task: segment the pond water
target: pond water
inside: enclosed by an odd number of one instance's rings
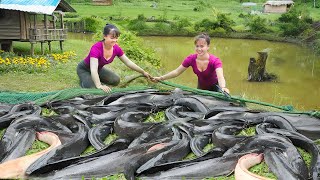
[[[231,90],[231,95],[240,96],[245,98],[257,100],[278,105],[292,105],[299,110],[311,110],[315,109],[320,110],[320,56],[317,56],[308,49],[294,44],[275,42],[260,40],[230,39],[212,38],[212,43],[210,47],[210,52],[221,59],[223,63],[224,76],[227,82],[227,87]],[[164,72],[168,72],[179,66],[185,57],[194,52],[193,37],[141,37],[146,45],[154,49],[161,59]],[[247,82],[248,70],[248,66],[250,57],[258,57],[257,52],[268,48],[269,52],[266,68],[267,72],[275,74],[278,76],[277,82]],[[174,79],[170,79],[172,82],[191,87],[196,87],[197,83],[197,78],[190,68],[180,76]],[[80,38],[71,34],[68,38]]]

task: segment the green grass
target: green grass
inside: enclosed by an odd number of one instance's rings
[[[117,138],[118,138],[118,134],[117,136],[114,132],[113,134],[109,134],[105,139],[104,141],[105,145],[108,145],[112,142]],[[92,146],[91,145],[87,147],[85,151],[81,154],[81,156],[89,154],[96,152],[96,149]]]
[[[146,122],[150,122],[154,123],[158,122],[162,122],[166,121],[165,111],[159,111],[159,112],[149,115],[149,117],[144,121]]]
[[[124,17],[124,19],[135,19],[139,14],[143,14],[147,18],[153,17],[157,18],[164,17],[169,20],[172,20],[178,17],[183,17],[193,22],[198,22],[205,18],[212,18],[218,11],[220,12],[229,14],[236,23],[237,24],[243,24],[243,19],[237,17],[241,14],[239,13],[246,14],[252,10],[262,10],[264,1],[256,0],[250,1],[258,3],[256,7],[248,8],[243,7],[239,1],[221,0],[209,1],[204,0],[204,5],[201,5],[200,1],[188,1],[184,0],[178,1],[162,0],[157,4],[157,8],[150,7],[154,1],[139,0],[141,1],[132,1],[131,3],[118,1],[111,6],[100,6],[80,4],[72,4],[72,7],[76,9],[77,13],[83,16],[94,16],[101,17],[107,21],[109,20],[109,17]],[[320,20],[319,8],[312,8],[312,3],[304,4],[296,3],[296,5],[305,10],[316,20]],[[271,20],[275,20],[281,16],[281,14],[266,14],[262,13],[258,16]],[[203,7],[201,11],[194,11],[193,9],[199,6]]]
[[[44,142],[37,140],[35,140],[32,145],[32,146],[26,153],[26,155],[30,155],[41,151],[49,147],[50,145]]]
[[[75,87],[79,87],[78,82],[78,78],[76,72],[76,67],[78,63],[83,59],[88,52],[92,44],[91,42],[87,42],[78,40],[68,40],[64,42],[64,51],[75,51],[77,55],[74,60],[65,64],[59,64],[49,68],[47,72],[41,73],[30,73],[32,74],[21,72],[13,72],[1,74],[0,90],[8,90],[28,92],[47,92],[56,90],[60,90]],[[14,52],[28,54],[30,47],[30,43],[20,42],[14,42]],[[58,42],[52,42],[53,52],[60,52]],[[37,44],[36,49],[36,53],[40,54],[40,44]],[[45,52],[48,53],[48,51]]]
[[[255,126],[253,127],[251,127],[244,129],[237,134],[237,136],[252,136],[256,135],[255,130]]]
[[[0,139],[1,139],[6,129],[0,129]]]

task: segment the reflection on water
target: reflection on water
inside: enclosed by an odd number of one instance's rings
[[[210,52],[219,57],[223,62],[224,74],[227,82],[227,86],[230,90],[232,95],[244,96],[244,97],[279,105],[293,105],[296,109],[305,110],[320,109],[320,57],[315,55],[307,49],[293,44],[274,42],[259,40],[225,39],[214,38],[210,48]],[[193,37],[142,37],[146,45],[154,48],[161,58],[163,69],[167,72],[172,70],[179,66],[184,58],[191,53],[194,53]],[[269,56],[267,60],[267,72],[276,74],[279,78],[278,82],[249,82],[246,80],[247,76],[247,70],[250,57],[258,57],[257,52],[267,48],[270,49]],[[196,88],[197,80],[190,67],[189,69],[180,76],[170,81]]]
[[[293,44],[274,42],[259,40],[227,39],[213,38],[211,43],[210,52],[220,58],[223,62],[224,74],[227,82],[227,86],[230,90],[232,95],[240,96],[279,105],[293,105],[296,109],[303,110],[311,110],[315,109],[320,110],[320,57],[313,54],[310,50]],[[142,37],[146,45],[154,49],[160,57],[163,65],[164,72],[170,71],[178,67],[186,56],[194,52],[193,37]],[[247,70],[250,57],[258,57],[257,52],[267,48],[270,50],[267,62],[267,72],[276,74],[279,78],[278,82],[249,82],[246,80],[247,76]],[[180,76],[170,81],[195,88],[197,83],[196,75],[193,74],[191,67]],[[68,38],[73,39],[81,39],[87,41],[92,41],[92,34],[74,33],[68,33]]]

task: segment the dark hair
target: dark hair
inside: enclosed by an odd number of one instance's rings
[[[202,33],[198,35],[195,37],[195,39],[194,43],[196,44],[199,39],[205,39],[205,40],[207,43],[207,45],[210,45],[210,39],[209,35],[205,33]]]
[[[114,37],[118,37],[120,36],[120,32],[118,28],[114,25],[110,24],[107,23],[105,27],[104,26],[103,34],[106,36],[109,34],[113,35]]]

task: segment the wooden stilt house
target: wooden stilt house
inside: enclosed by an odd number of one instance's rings
[[[67,36],[67,30],[64,25],[63,20],[64,12],[76,12],[65,0],[43,0],[39,1],[23,0],[0,0],[0,39],[1,49],[7,51],[12,50],[12,41],[31,42],[31,55],[35,54],[34,53],[34,47],[35,43],[41,43],[41,50],[43,54],[44,52],[43,44],[48,43],[50,53],[51,51],[51,41],[59,41],[61,51],[63,51],[63,42]]]

